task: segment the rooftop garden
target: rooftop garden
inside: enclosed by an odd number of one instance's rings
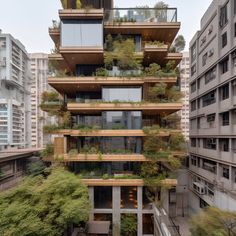
[[[63,100],[60,97],[59,93],[55,92],[52,92],[44,91],[41,96],[41,101],[40,108],[43,109],[55,110],[59,110],[61,109],[63,104]]]

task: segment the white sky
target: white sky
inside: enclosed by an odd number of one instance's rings
[[[58,19],[58,9],[61,8],[60,0],[0,0],[0,29],[2,29],[4,33],[10,33],[24,44],[28,52],[42,52],[49,53],[53,47],[53,43],[48,34],[48,27],[52,25],[52,19]],[[178,21],[180,21],[182,25],[179,33],[184,35],[187,42],[186,49],[184,50],[188,50],[188,44],[195,33],[200,27],[200,20],[206,10],[212,1],[213,0],[163,0],[171,7],[178,7]],[[158,0],[115,0],[115,7],[133,7],[143,5],[148,5],[152,8]]]

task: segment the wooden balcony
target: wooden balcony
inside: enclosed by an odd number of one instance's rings
[[[60,43],[60,28],[58,27],[50,27],[49,30],[49,34],[51,38],[55,44],[55,45],[59,45]]]
[[[142,137],[146,136],[146,135],[143,130],[133,130],[129,129],[117,130],[95,130],[87,131],[68,129],[60,129],[62,130],[57,130],[52,132],[53,134],[57,134],[70,136],[81,137],[92,137],[90,136],[99,137]],[[181,130],[162,130],[164,131],[160,131],[158,135],[161,137],[167,137],[174,133],[181,133]]]
[[[60,19],[64,20],[65,19],[73,19],[71,20],[80,19],[103,19],[104,14],[104,10],[102,9],[65,9],[63,10],[59,10],[59,15]]]
[[[50,62],[52,62],[54,67],[56,68],[54,69],[57,69],[61,71],[65,71],[69,69],[67,68],[69,68],[67,63],[61,54],[57,53],[51,53],[53,54],[49,54],[48,58]]]
[[[141,179],[105,179],[107,180],[101,179],[84,179],[82,180],[86,185],[91,186],[144,186],[144,181]],[[165,185],[172,186],[177,186],[177,180],[175,179],[166,179],[161,182]]]
[[[160,82],[166,83],[170,85],[174,85],[177,81],[177,77],[160,77],[162,78],[154,77],[100,77],[67,77],[61,78],[53,77],[49,77],[48,80],[49,85],[56,89],[59,93],[64,94],[64,93],[69,94],[76,94],[77,91],[101,91],[102,86],[132,86],[148,84],[154,84]]]
[[[104,60],[104,54],[103,47],[97,46],[93,46],[89,47],[60,47],[60,52],[63,57],[68,63],[69,67],[70,65],[71,70],[75,70],[77,64],[85,65],[92,64],[99,65],[103,64]]]
[[[65,154],[64,157],[64,162],[143,162],[148,160],[142,155],[140,154],[102,154],[101,158],[99,154],[86,154],[88,155],[82,154],[78,154],[78,155],[74,157],[67,154]]]
[[[176,36],[180,28],[180,23],[178,22],[167,22],[169,23],[162,22],[164,23],[158,22],[134,22],[116,23],[108,22],[104,24],[104,28],[105,34],[130,34],[137,35],[141,34],[144,41],[162,41],[171,44]]]
[[[160,46],[156,45],[151,45],[145,44],[144,49],[143,47],[144,54],[143,63],[146,65],[148,65],[152,63],[156,63],[161,65],[163,60],[167,55],[168,53],[168,45],[164,45]]]
[[[164,59],[164,64],[168,63],[168,61],[173,61],[175,62],[174,67],[176,67],[181,61],[183,56],[182,53],[168,53],[166,57]]]
[[[67,106],[67,110],[73,113],[78,114],[99,114],[103,111],[142,111],[144,115],[148,114],[149,115],[153,115],[157,114],[166,115],[176,112],[182,109],[182,103],[151,103],[145,102],[143,103],[68,103]]]

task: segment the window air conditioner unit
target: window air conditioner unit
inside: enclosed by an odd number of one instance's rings
[[[193,182],[193,188],[198,194],[203,195],[205,194],[205,189],[204,185],[201,184],[197,182]]]

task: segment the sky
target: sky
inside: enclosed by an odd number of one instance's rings
[[[50,53],[51,49],[54,47],[53,43],[48,34],[48,27],[52,25],[52,20],[58,20],[58,9],[61,8],[60,1],[61,0],[0,0],[0,29],[2,29],[3,33],[9,33],[21,41],[29,53],[38,52]],[[186,46],[185,50],[188,50],[188,45],[191,39],[200,27],[200,20],[206,10],[212,1],[213,0],[163,0],[171,7],[176,7],[178,10],[178,19],[181,23],[181,29],[179,33],[185,37],[186,41]],[[146,5],[153,7],[158,0],[115,0],[115,7],[132,7]]]

